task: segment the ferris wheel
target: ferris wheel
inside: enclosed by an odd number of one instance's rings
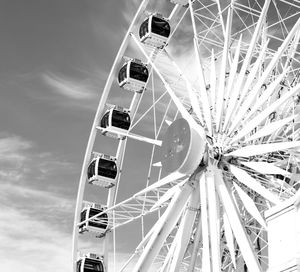
[[[73,231],[73,272],[150,271],[203,271],[207,272],[234,271],[267,271],[269,264],[269,253],[268,228],[265,216],[267,210],[294,197],[299,189],[300,171],[300,119],[299,115],[300,87],[299,39],[300,35],[300,0],[142,0],[120,47],[105,85],[88,142],[80,178]]]

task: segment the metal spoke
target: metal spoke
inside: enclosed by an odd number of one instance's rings
[[[222,174],[220,170],[216,169],[215,174],[216,188],[218,192],[221,201],[223,205],[228,218],[232,229],[238,243],[244,259],[246,263],[249,270],[252,271],[262,271],[259,263],[257,259],[256,260],[256,255],[249,240],[249,239],[241,222],[240,216],[233,201],[223,180]]]

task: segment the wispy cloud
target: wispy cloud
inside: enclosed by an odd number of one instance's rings
[[[6,134],[6,136],[0,139],[0,161],[1,165],[0,174],[0,202],[7,203],[13,202],[16,206],[19,203],[25,203],[24,208],[34,202],[40,202],[45,208],[49,203],[53,206],[58,207],[57,205],[67,207],[70,209],[70,205],[74,205],[62,194],[60,195],[51,191],[51,187],[47,186],[56,183],[50,179],[56,178],[62,174],[62,172],[67,170],[69,172],[75,169],[74,165],[48,152],[39,153],[36,151],[37,147],[34,143],[28,141],[19,136]],[[62,186],[60,191],[67,189]],[[40,181],[42,180],[47,180],[47,183]]]
[[[27,150],[33,146],[33,144],[29,141],[27,141],[18,136],[13,135],[11,136],[7,135],[3,135],[3,136],[0,140],[0,161],[2,162],[6,161],[7,162],[11,162],[15,161],[19,162],[23,161],[27,158],[26,157],[23,153]]]
[[[11,184],[4,183],[0,185],[1,191],[0,190],[1,202],[8,203],[9,198],[12,196],[19,199],[14,204],[22,203],[24,208],[30,202],[35,202],[35,203],[39,202],[43,203],[42,206],[48,210],[50,207],[52,208],[65,210],[66,212],[70,212],[73,208],[74,203],[69,199],[58,195],[58,194],[45,191],[33,188]]]
[[[0,186],[0,206],[7,206],[11,209],[15,210],[31,218],[31,220],[37,220],[50,225],[54,228],[59,228],[63,232],[70,233],[75,201],[64,196],[64,195],[25,186],[17,185],[10,183],[10,184],[3,182]],[[1,217],[1,210],[0,215]]]
[[[13,271],[34,272],[43,271],[48,272],[53,271],[64,272],[71,271],[70,252],[71,237],[64,232],[43,221],[38,218],[34,218],[16,209],[8,206],[1,210],[0,215],[1,216],[0,227],[0,241],[1,245],[0,249],[1,269],[4,271]]]
[[[38,147],[34,143],[19,136],[6,133],[0,133],[0,161],[1,165],[0,170],[0,178],[9,183],[11,179],[15,183],[19,181],[24,185],[26,181],[36,181],[50,178],[54,173],[58,174],[66,169],[70,172],[75,171],[76,167],[71,163],[62,158],[58,155],[53,154],[49,152],[37,152]],[[35,176],[32,180],[31,176]]]
[[[36,152],[37,146],[32,142],[26,140],[19,136],[2,133],[0,136],[0,161],[1,165],[0,178],[0,219],[0,250],[1,268],[6,271],[13,271],[18,270],[26,272],[51,271],[71,271],[71,228],[74,206],[74,200],[67,197],[62,193],[47,190],[47,185],[39,189],[35,184],[40,177],[48,178],[48,182],[52,180],[49,174],[56,170],[60,171],[59,163],[55,164],[55,157],[50,153],[45,152],[40,154]],[[40,168],[38,162],[39,160],[45,163],[41,166],[45,171],[43,172],[36,170]],[[66,161],[64,167],[71,167]]]
[[[0,178],[4,181],[8,181],[12,180],[14,182],[20,181],[25,174],[26,176],[26,171],[28,170],[26,166],[26,162],[28,162],[29,158],[26,153],[29,149],[33,147],[33,143],[15,135],[9,135],[3,132],[0,136],[0,165],[1,163],[0,172]]]
[[[44,81],[48,86],[52,88],[52,90],[61,95],[71,99],[78,100],[87,100],[94,99],[96,96],[94,88],[90,83],[83,80],[82,81],[73,79],[70,79],[61,75],[57,75],[52,73],[48,73],[42,75]]]

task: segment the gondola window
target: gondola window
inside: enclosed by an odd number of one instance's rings
[[[148,69],[144,66],[140,64],[132,62],[130,66],[130,78],[131,78],[145,82],[147,81],[148,77]]]
[[[107,227],[108,222],[108,218],[106,213],[104,213],[99,216],[96,218],[101,220],[101,222],[90,221],[89,224],[91,227],[95,227],[103,229],[106,229]],[[98,209],[90,208],[89,217],[90,218],[100,213],[102,211]]]
[[[122,111],[113,110],[113,112],[112,117],[113,115],[112,122],[112,126],[117,127],[119,128],[128,130],[130,126],[130,117],[128,113],[120,112]]]
[[[89,259],[86,259],[85,261],[84,268],[84,272],[104,272],[104,268],[101,261]]]
[[[153,16],[152,20],[151,31],[154,33],[164,37],[168,38],[170,34],[170,26],[168,22],[162,19]]]
[[[98,169],[98,175],[107,177],[112,179],[116,179],[115,178],[117,174],[117,167],[115,163],[115,162],[107,160],[101,159],[99,160]]]

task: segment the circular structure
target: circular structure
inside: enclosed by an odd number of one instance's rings
[[[273,265],[269,263],[269,242],[265,211],[294,197],[299,189],[299,152],[300,148],[299,131],[300,73],[299,69],[300,3],[295,0],[163,0],[143,0],[140,5],[125,36],[105,85],[89,138],[80,178],[74,223],[73,242],[73,272],[102,271],[217,271],[265,271]]]
[[[197,131],[190,127],[188,123],[185,119],[181,118],[173,122],[169,127],[163,138],[161,160],[163,169],[169,173],[177,171],[183,174],[192,174],[200,164],[203,158],[205,146],[205,139],[202,138]]]

